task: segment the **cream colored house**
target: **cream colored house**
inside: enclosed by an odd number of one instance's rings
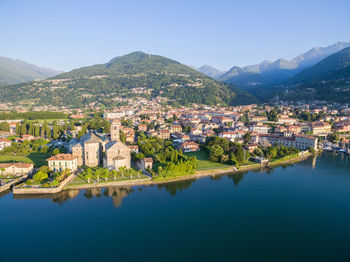
[[[34,169],[34,164],[28,163],[0,163],[0,174],[3,175],[28,175],[32,173]]]
[[[62,171],[66,169],[73,171],[75,171],[77,168],[78,167],[77,162],[77,158],[70,154],[59,154],[52,157],[46,160],[48,161],[48,166],[54,171]]]

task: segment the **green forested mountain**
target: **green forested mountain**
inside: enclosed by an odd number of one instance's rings
[[[2,87],[0,101],[12,101],[33,100],[37,104],[49,104],[83,106],[94,102],[98,102],[107,106],[113,105],[121,97],[135,97],[139,96],[149,98],[160,96],[168,99],[169,103],[185,105],[191,103],[216,105],[243,104],[256,102],[255,98],[247,93],[243,92],[231,85],[218,82],[191,68],[173,60],[161,56],[148,54],[141,52],[134,52],[127,55],[115,58],[106,63],[85,67],[67,72],[50,79]]]
[[[313,66],[302,71],[287,81],[281,86],[282,91],[278,96],[283,100],[304,100],[308,101],[313,100],[323,100],[333,102],[349,103],[350,99],[350,46],[330,56]]]
[[[20,60],[4,57],[0,57],[0,85],[11,84],[29,81],[37,79],[42,79],[54,76],[61,72],[52,69],[46,68],[42,68],[37,66]]]

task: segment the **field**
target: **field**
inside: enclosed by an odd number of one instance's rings
[[[197,170],[205,170],[212,169],[225,168],[232,167],[232,166],[220,163],[214,162],[208,160],[208,156],[207,152],[203,151],[196,151],[198,152],[193,152],[185,153],[185,155],[190,156],[195,156],[197,159]]]
[[[30,163],[34,163],[35,167],[40,167],[44,165],[47,165],[47,160],[46,162],[47,157],[45,154],[39,153],[30,153],[29,155],[23,156],[4,155],[0,155],[0,163],[6,163],[19,162]]]

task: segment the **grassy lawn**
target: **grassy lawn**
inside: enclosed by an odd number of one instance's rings
[[[294,154],[288,155],[287,156],[277,159],[273,159],[271,162],[271,164],[277,164],[284,161],[296,159],[296,158],[300,157],[298,153]]]
[[[37,153],[31,153],[26,156],[22,156],[4,155],[0,155],[0,163],[8,163],[19,162],[30,163],[34,163],[35,167],[40,167],[44,165],[47,165],[47,160],[46,162],[47,157],[45,154]]]
[[[30,159],[24,156],[20,156],[4,155],[0,155],[0,163],[7,163],[18,162],[33,163]]]
[[[185,153],[185,155],[190,156],[195,156],[197,159],[197,170],[207,170],[212,169],[227,168],[231,167],[233,166],[224,164],[220,163],[214,162],[208,160],[208,156],[207,152],[203,151],[199,151],[195,152],[191,152]]]
[[[30,154],[26,156],[35,164],[35,167],[40,167],[44,165],[48,165],[47,161],[45,160],[48,158],[45,154],[39,153],[30,153]]]

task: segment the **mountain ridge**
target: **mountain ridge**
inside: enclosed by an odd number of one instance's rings
[[[62,71],[57,70],[49,68],[40,67],[36,65],[27,62],[19,59],[15,59],[7,57],[0,56],[0,85],[12,84],[29,81],[37,79],[42,79],[54,76],[62,72]]]
[[[280,86],[281,92],[276,96],[283,100],[322,100],[336,102],[350,102],[350,46],[338,52],[327,57],[311,67],[305,69],[300,72],[288,80]]]
[[[98,64],[84,67],[60,74],[47,80],[38,81],[2,87],[3,96],[0,97],[0,101],[9,100],[13,101],[34,100],[40,104],[54,103],[68,106],[72,105],[80,107],[93,103],[100,103],[106,106],[113,106],[120,97],[143,97],[149,99],[159,97],[166,99],[174,104],[184,105],[194,103],[198,104],[219,105],[247,104],[257,102],[254,97],[230,84],[226,84],[215,80],[177,61],[157,55],[149,54],[140,51],[136,51],[126,55],[113,58],[104,64]]]
[[[229,70],[219,77],[219,80],[235,84],[239,87],[246,87],[253,86],[248,82],[252,82],[246,80],[254,74],[261,75],[260,81],[254,83],[253,85],[263,86],[270,85],[275,85],[281,83],[304,69],[319,62],[330,55],[350,46],[350,42],[338,42],[334,44],[326,47],[315,47],[297,56],[290,60],[287,60],[282,58],[272,61],[265,60],[259,64],[241,67],[240,73],[237,73],[237,66],[234,66]],[[256,75],[254,79],[259,79]],[[279,77],[274,77],[279,75]]]

